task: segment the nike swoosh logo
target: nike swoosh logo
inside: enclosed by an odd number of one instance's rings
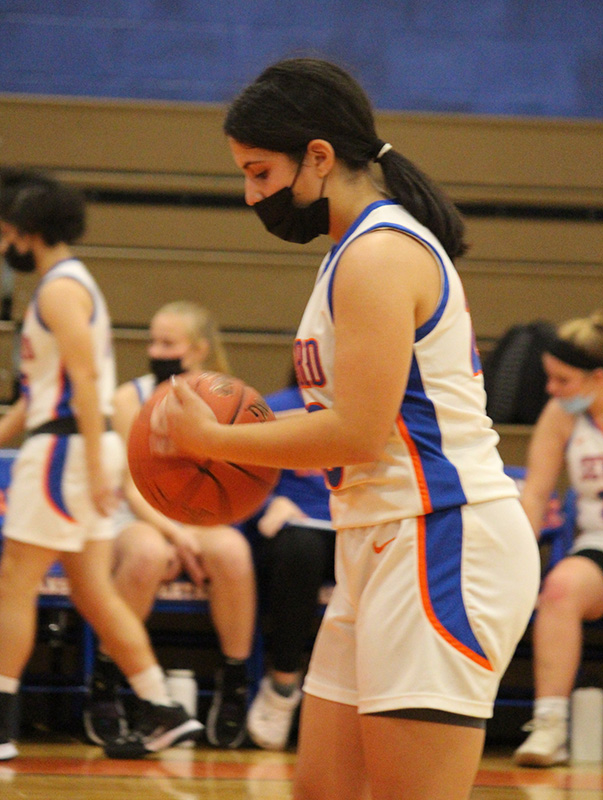
[[[385,548],[385,547],[393,541],[397,537],[394,537],[380,545],[377,545],[374,541],[373,544],[373,549],[376,554],[380,554]]]

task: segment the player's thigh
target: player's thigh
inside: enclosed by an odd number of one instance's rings
[[[309,800],[338,798],[338,800],[365,800],[368,796],[358,713],[356,707],[323,699],[306,693],[302,706],[294,791],[294,800]]]
[[[361,734],[373,800],[425,800],[466,800],[469,796],[482,753],[485,733],[484,729],[378,715],[365,714],[360,717]]]

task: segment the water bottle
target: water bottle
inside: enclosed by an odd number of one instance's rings
[[[189,714],[193,717],[197,717],[197,684],[193,670],[185,669],[171,669],[166,672],[166,681],[168,692],[172,700],[183,705]]]
[[[574,689],[571,699],[571,724],[570,747],[571,759],[572,763],[595,762],[603,762],[603,689],[594,687]]]

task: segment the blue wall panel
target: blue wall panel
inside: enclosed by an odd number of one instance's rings
[[[363,83],[377,108],[413,110],[603,118],[603,1],[591,0],[445,0],[212,0],[0,0],[0,92],[225,102],[266,65],[282,57],[312,54],[334,60],[349,68]]]

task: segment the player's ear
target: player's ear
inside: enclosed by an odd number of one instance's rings
[[[318,177],[323,178],[331,172],[335,162],[335,154],[333,146],[327,140],[321,139],[312,139],[307,146],[307,160],[316,168]]]

